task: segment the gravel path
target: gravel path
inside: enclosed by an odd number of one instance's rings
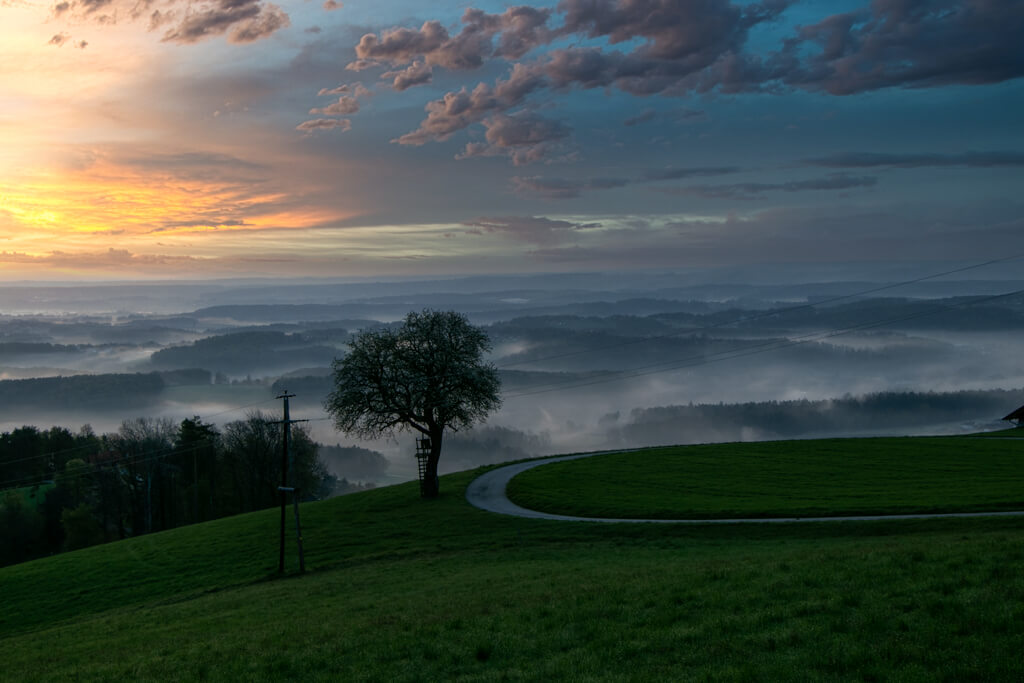
[[[837,517],[788,517],[731,519],[631,519],[586,517],[552,514],[528,509],[517,505],[508,499],[505,491],[509,481],[522,472],[543,465],[610,453],[600,452],[557,457],[515,464],[489,471],[471,482],[466,491],[466,498],[473,506],[489,512],[527,518],[563,521],[575,521],[617,523],[723,524],[864,521],[963,517],[1024,516],[1024,511],[882,515],[868,515]]]

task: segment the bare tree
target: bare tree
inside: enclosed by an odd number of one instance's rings
[[[176,426],[168,419],[140,417],[123,421],[116,435],[112,435],[111,444],[120,454],[124,468],[124,479],[128,489],[132,508],[132,530],[134,535],[153,531],[154,489],[156,484],[157,507],[160,512],[159,519],[162,523],[160,528],[166,528],[163,512],[163,480],[165,476],[164,459],[172,453]]]
[[[362,331],[351,340],[349,354],[333,363],[335,389],[323,404],[339,430],[363,437],[375,438],[406,429],[414,430],[431,439],[423,494],[431,498],[438,494],[437,468],[445,429],[459,430],[483,419],[500,405],[500,381],[495,367],[483,360],[483,354],[491,349],[486,332],[473,326],[458,312],[425,311],[408,313],[403,325],[397,328]]]
[[[225,491],[229,499],[227,503],[234,509],[245,511],[257,510],[275,505],[279,499],[278,487],[281,475],[282,424],[273,416],[260,410],[248,413],[244,420],[233,421],[224,426],[222,438],[223,456],[219,475],[226,480]],[[291,429],[290,454],[294,461],[293,478],[288,484],[310,494],[319,490],[327,472],[317,453],[317,446],[303,425]]]

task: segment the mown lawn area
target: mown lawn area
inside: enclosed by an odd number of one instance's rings
[[[404,484],[302,506],[308,573],[297,576],[291,536],[288,576],[277,578],[277,510],[272,510],[142,537],[1,569],[0,650],[2,680],[425,681],[441,680],[716,681],[917,681],[1020,680],[1024,674],[1020,645],[1024,640],[1024,520],[999,518],[722,526],[566,523],[503,517],[473,509],[463,497],[476,471],[442,477],[442,498],[423,502],[415,484]]]
[[[541,466],[518,475],[510,483],[507,494],[515,503],[531,509],[577,516],[667,519],[729,517],[811,516],[1024,510],[1024,439],[924,438],[841,439],[721,444],[662,448],[611,454]]]

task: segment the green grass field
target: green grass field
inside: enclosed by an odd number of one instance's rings
[[[1021,680],[1024,670],[1019,648],[1024,638],[1024,519],[1004,518],[717,526],[566,523],[509,518],[478,511],[465,502],[464,489],[477,472],[443,476],[441,499],[423,502],[411,483],[302,506],[309,572],[277,579],[277,511],[271,510],[87,549],[1,570],[0,678],[13,681],[91,680],[397,680],[499,680],[918,681]],[[289,566],[296,564],[290,536]]]
[[[956,438],[879,438],[722,444],[651,449],[546,465],[520,474],[509,483],[508,495],[517,505],[546,512],[591,517],[676,519],[683,518],[801,516],[1024,510],[1024,440]]]

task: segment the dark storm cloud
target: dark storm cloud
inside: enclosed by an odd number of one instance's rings
[[[991,151],[989,152],[969,152],[957,154],[895,154],[889,153],[855,152],[839,154],[804,160],[807,164],[819,166],[843,168],[862,168],[883,167],[906,168],[933,167],[1008,167],[1024,166],[1024,152],[1009,152]]]

